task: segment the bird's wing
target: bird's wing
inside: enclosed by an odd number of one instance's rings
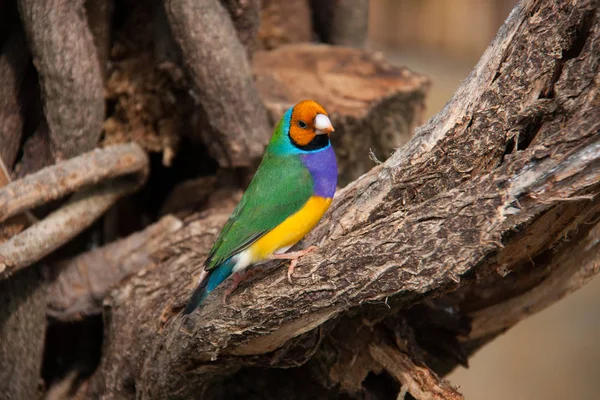
[[[313,180],[308,170],[303,164],[299,155],[277,156],[267,153],[264,158],[248,188],[234,211],[220,233],[205,263],[205,269],[210,270],[215,268],[226,260],[249,247],[261,237],[277,226],[291,215],[300,210],[313,194]]]

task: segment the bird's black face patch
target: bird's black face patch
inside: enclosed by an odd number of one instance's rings
[[[320,149],[327,147],[330,143],[329,136],[325,134],[319,134],[314,137],[310,142],[305,145],[300,145],[296,143],[293,137],[289,135],[291,142],[294,146],[304,151],[312,151]]]

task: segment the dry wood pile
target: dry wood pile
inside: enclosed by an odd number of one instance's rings
[[[442,377],[457,365],[466,365],[471,354],[525,317],[552,304],[585,284],[600,268],[600,0],[524,0],[517,5],[474,70],[443,110],[420,128],[429,79],[364,50],[367,22],[367,0],[253,0],[53,1],[11,0],[0,5],[0,398],[196,398],[331,399],[364,398],[462,399],[460,393]],[[333,117],[342,185],[329,212],[302,245],[317,244],[320,250],[301,259],[292,286],[279,264],[235,291],[226,307],[216,300],[185,319],[180,316],[205,256],[256,167],[277,119],[287,107],[306,97],[322,102]]]

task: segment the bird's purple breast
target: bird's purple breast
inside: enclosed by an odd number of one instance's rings
[[[314,185],[314,195],[327,198],[331,198],[335,195],[338,174],[335,153],[332,147],[329,146],[323,150],[302,155],[302,161],[309,171],[313,179]]]

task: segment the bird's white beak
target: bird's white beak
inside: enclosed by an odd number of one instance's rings
[[[334,131],[334,129],[328,116],[323,114],[317,114],[314,120],[313,124],[315,128],[316,132],[316,134],[328,134]]]

